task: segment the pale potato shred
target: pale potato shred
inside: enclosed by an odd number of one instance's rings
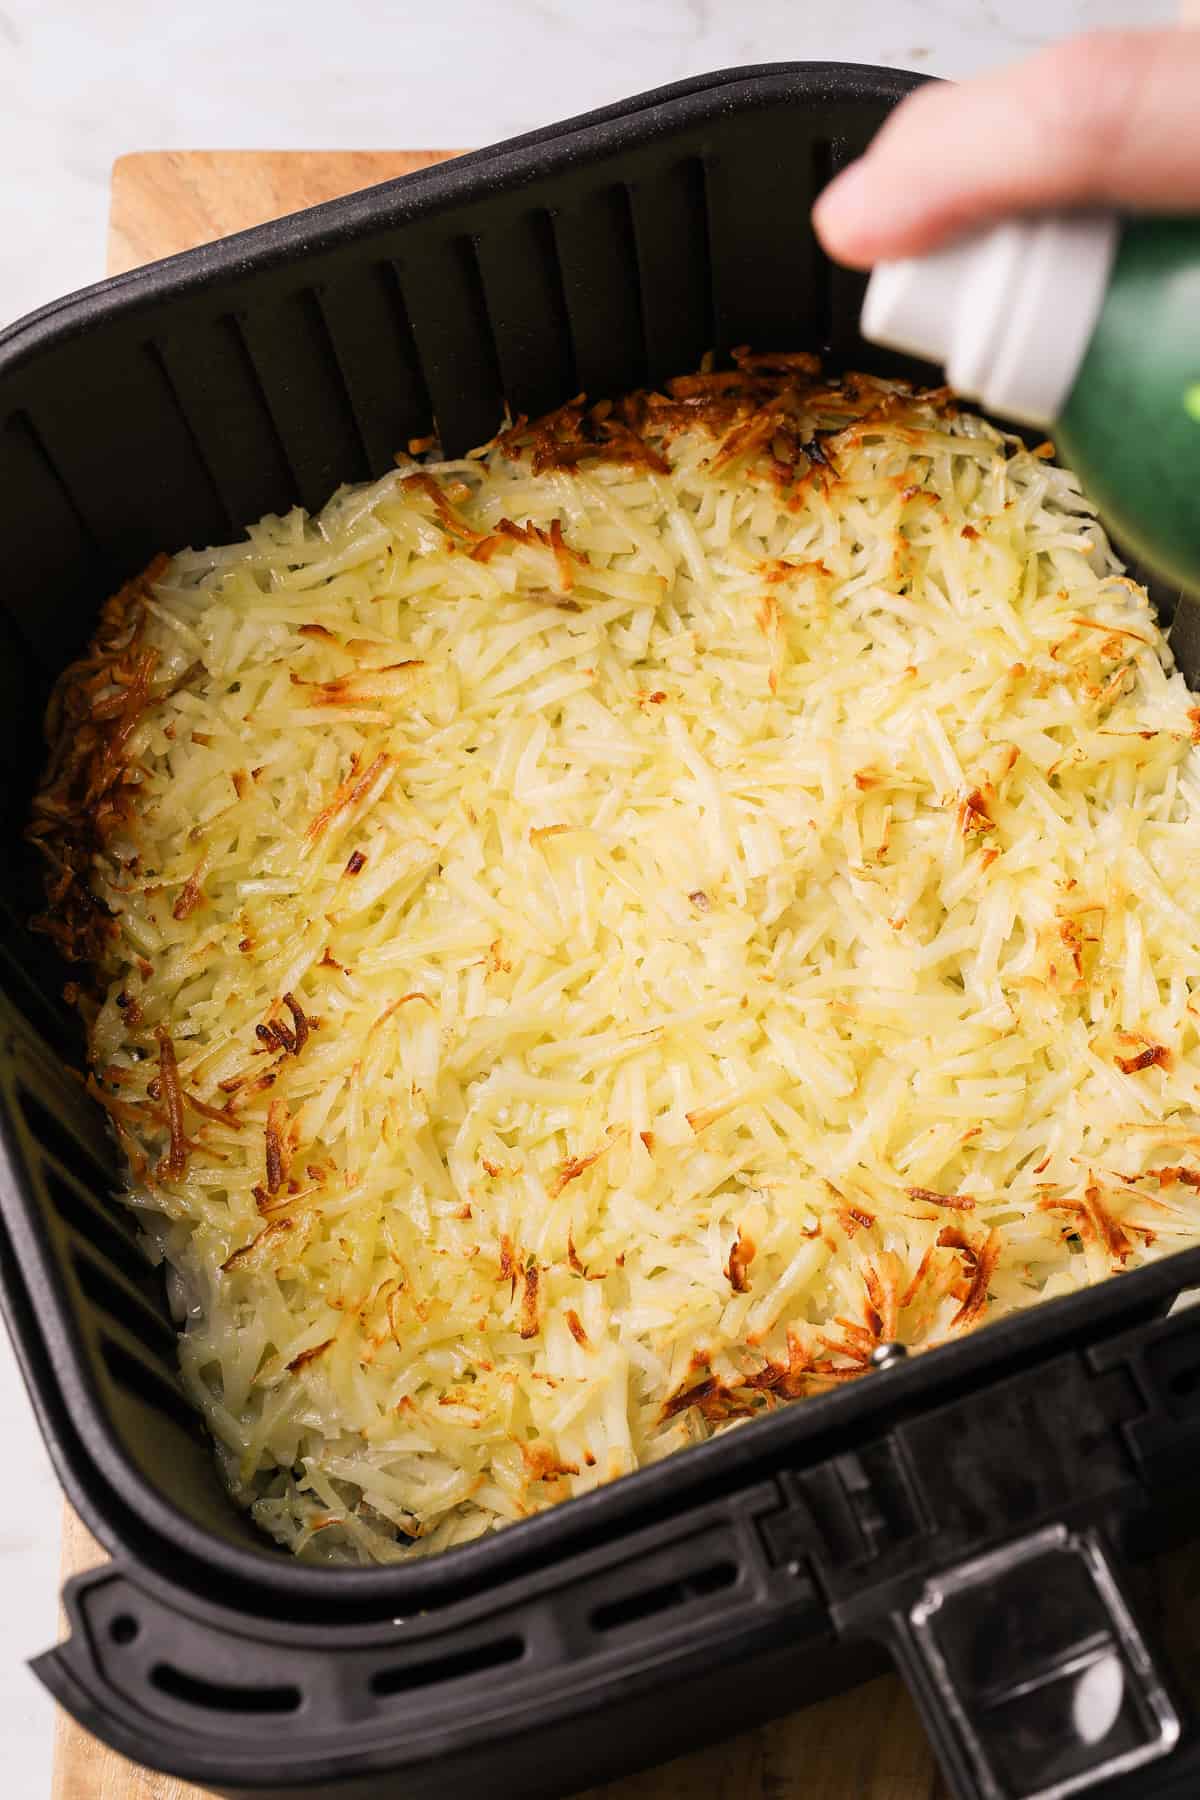
[[[231,1491],[268,1533],[309,1559],[395,1561],[464,1542],[743,1419],[858,1376],[882,1339],[920,1348],[1199,1241],[1200,815],[1193,702],[1142,591],[1125,579],[1072,476],[936,395],[856,376],[828,382],[808,358],[742,356],[737,367],[588,411],[581,402],[459,461],[415,460],[306,514],[263,519],[240,545],[164,558],[108,605],[92,652],[66,675],[50,711],[52,761],[32,828],[51,862],[49,929],[95,969],[84,996],[93,1077],[127,1154],[128,1199],[172,1273],[185,1384],[212,1429]]]

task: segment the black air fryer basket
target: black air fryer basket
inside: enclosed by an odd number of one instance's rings
[[[0,749],[6,760],[0,963],[0,1275],[8,1324],[63,1485],[113,1560],[68,1586],[69,1639],[34,1665],[55,1696],[94,1733],[128,1755],[231,1795],[555,1796],[622,1773],[846,1687],[895,1659],[915,1693],[955,1792],[983,1800],[1200,1794],[1200,1735],[1129,1604],[1123,1557],[1188,1532],[1200,1438],[1200,1309],[1167,1310],[1200,1273],[1197,1250],[1002,1322],[909,1364],[899,1352],[868,1375],[444,1557],[397,1569],[309,1568],[273,1548],[225,1498],[203,1431],[181,1392],[165,1295],[113,1193],[115,1159],[99,1113],[66,1070],[81,1048],[58,998],[64,972],[24,926],[39,896],[19,839],[40,757],[40,715],[51,678],[84,643],[103,597],[160,549],[226,540],[269,509],[320,504],[340,481],[382,473],[396,448],[435,423],[450,454],[488,438],[504,405],[533,414],[584,389],[598,397],[694,367],[708,347],[819,348],[834,364],[931,375],[864,346],[856,332],[863,283],[823,259],[807,220],[814,193],[865,144],[913,77],[866,67],[793,64],[734,71],[671,87],[110,281],[32,316],[0,337],[0,492],[8,509],[0,606]]]

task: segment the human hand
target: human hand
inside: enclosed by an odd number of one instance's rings
[[[838,262],[864,269],[881,260],[920,255],[964,231],[1005,214],[1035,209],[1104,205],[1136,210],[1200,213],[1200,31],[1159,30],[1098,33],[1065,41],[1019,64],[963,84],[929,84],[908,97],[889,118],[867,151],[827,187],[814,206],[813,223],[824,249]]]

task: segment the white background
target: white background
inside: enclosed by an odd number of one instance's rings
[[[149,148],[424,148],[483,144],[698,72],[775,58],[872,61],[959,78],[1015,58],[1077,29],[1168,22],[1177,13],[1173,0],[437,0],[213,0],[194,6],[151,0],[0,0],[0,324],[103,273],[109,170],[117,155]],[[21,1663],[54,1637],[59,1507],[57,1491],[7,1346],[0,1340],[0,1428],[8,1477],[0,1485],[0,1720],[5,1800],[44,1800],[49,1788],[51,1706]]]

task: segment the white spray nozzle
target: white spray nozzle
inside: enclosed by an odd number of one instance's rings
[[[1073,385],[1102,306],[1119,235],[1118,218],[1108,212],[1013,219],[971,235],[925,257],[880,264],[871,276],[862,311],[862,334],[869,340],[942,365],[953,389],[1008,417],[1042,427],[1059,416]]]

